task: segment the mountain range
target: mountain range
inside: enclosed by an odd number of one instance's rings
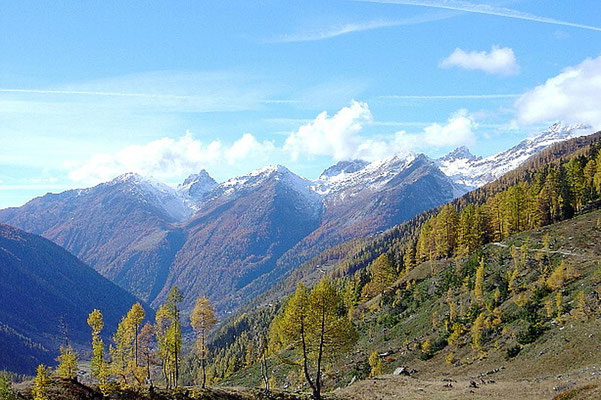
[[[486,158],[473,156],[467,148],[459,148],[439,159],[432,159],[420,153],[370,162],[358,160],[342,161],[327,169],[315,180],[302,178],[281,165],[266,167],[220,183],[215,182],[204,170],[189,177],[175,189],[137,174],[129,173],[91,188],[71,190],[58,194],[49,194],[32,200],[21,207],[0,210],[0,221],[43,236],[64,247],[109,279],[154,306],[162,302],[171,286],[178,285],[184,292],[184,308],[189,310],[198,295],[208,295],[222,312],[231,311],[268,288],[297,266],[326,248],[353,238],[378,232],[409,219],[425,210],[441,205],[497,178],[554,143],[587,133],[589,129],[585,126],[556,124],[536,136],[524,140],[510,149]]]

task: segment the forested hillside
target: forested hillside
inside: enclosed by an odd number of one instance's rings
[[[259,332],[269,332],[272,317],[281,311],[277,292],[290,293],[296,281],[303,280],[310,284],[326,276],[341,292],[345,308],[361,331],[359,346],[364,358],[355,360],[365,369],[352,371],[353,375],[364,378],[375,365],[369,366],[369,349],[387,353],[387,347],[406,347],[410,359],[429,359],[444,348],[450,365],[454,365],[453,357],[475,357],[466,350],[475,348],[477,358],[485,354],[497,340],[505,345],[496,348],[497,354],[516,356],[524,345],[532,343],[571,312],[594,320],[595,284],[599,222],[599,214],[589,212],[599,207],[601,199],[601,157],[599,142],[600,133],[556,145],[532,159],[521,168],[484,187],[440,208],[423,214],[380,235],[346,243],[328,250],[306,263],[275,288],[253,304],[259,311],[250,308],[221,329],[214,338],[214,360],[211,372],[217,380],[237,376],[232,382],[246,381],[250,374],[237,375],[234,371],[253,364],[252,356],[256,346],[251,339]],[[397,363],[387,360],[382,356],[382,369],[388,372]],[[337,385],[351,376],[340,373],[330,384]],[[582,265],[581,252],[589,253],[587,266]],[[580,238],[575,242],[563,236],[565,231]],[[447,349],[459,345],[460,356]],[[344,371],[344,366],[339,364],[331,369]],[[393,333],[381,335],[394,327]],[[279,377],[289,384],[291,379]]]

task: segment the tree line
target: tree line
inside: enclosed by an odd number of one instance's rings
[[[418,238],[414,245],[414,251],[418,261],[422,261],[457,256],[466,256],[485,243],[501,240],[516,233],[543,226],[573,217],[575,213],[581,212],[590,204],[601,200],[601,150],[585,155],[581,155],[559,165],[548,165],[534,173],[529,180],[523,180],[489,197],[481,203],[471,203],[459,208],[453,203],[445,205],[437,214],[430,217],[421,227]]]
[[[92,352],[90,362],[91,376],[96,380],[99,390],[105,395],[125,389],[146,390],[154,391],[154,369],[160,369],[160,378],[168,390],[179,386],[182,358],[182,327],[180,303],[184,299],[178,287],[173,287],[168,294],[165,304],[161,305],[155,314],[154,324],[147,320],[143,326],[146,316],[145,311],[141,304],[135,303],[119,323],[107,349],[102,334],[104,324],[102,312],[96,308],[88,315],[87,322],[91,330],[91,342]],[[196,334],[196,346],[201,362],[202,375],[197,379],[204,389],[206,381],[205,372],[207,354],[206,345],[207,333],[217,321],[215,309],[207,297],[199,297],[196,302],[190,317],[190,324]],[[57,358],[58,364],[54,373],[57,377],[73,381],[77,379],[79,357],[71,345],[60,346],[60,353]],[[37,369],[32,392],[35,400],[48,400],[48,387],[52,371],[44,365],[40,365]]]

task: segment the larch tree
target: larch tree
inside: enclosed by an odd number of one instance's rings
[[[281,314],[274,319],[271,328],[271,338],[282,347],[290,346],[299,354],[302,371],[315,399],[320,399],[323,384],[322,379],[322,371],[325,360],[350,349],[358,338],[354,327],[343,308],[341,297],[330,283],[324,278],[310,291],[300,282],[295,292],[288,300]]]
[[[173,366],[172,353],[170,349],[167,333],[170,325],[170,321],[166,305],[161,305],[157,310],[155,314],[155,334],[157,345],[157,353],[161,363],[161,368],[167,389],[171,388],[171,381],[170,383],[172,364]]]
[[[410,243],[407,247],[403,257],[403,262],[405,269],[405,273],[407,273],[412,269],[415,267],[415,245],[414,243]]]
[[[41,364],[36,368],[36,375],[33,382],[32,394],[34,400],[49,400],[47,390],[49,383],[49,372],[47,367]]]
[[[206,337],[209,330],[217,323],[217,319],[215,315],[215,308],[207,297],[199,297],[196,302],[193,310],[190,316],[191,325],[197,336],[196,344],[197,348],[197,352],[201,360],[202,378],[202,388],[205,388],[206,384],[206,364],[208,353],[206,342]]]
[[[270,387],[269,370],[268,360],[269,350],[269,346],[267,332],[263,331],[256,337],[257,343],[257,350],[260,364],[261,368],[261,374],[264,384],[265,390],[269,391]]]
[[[143,362],[146,372],[146,382],[148,386],[152,388],[153,386],[151,370],[151,366],[155,363],[154,350],[155,343],[154,336],[154,327],[150,322],[146,322],[140,331],[138,339],[138,359]]]
[[[143,370],[137,364],[137,335],[139,324],[137,317],[133,312],[135,305],[122,319],[118,325],[117,329],[113,336],[113,341],[114,345],[110,347],[111,359],[111,370],[113,375],[119,376],[122,388],[138,386],[142,383]]]
[[[155,315],[155,333],[157,341],[158,351],[167,388],[177,387],[179,378],[179,365],[181,354],[182,341],[179,303],[183,300],[182,292],[175,286],[171,288],[168,294],[166,303],[159,307]]]
[[[0,399],[7,400],[18,400],[17,395],[15,391],[12,386],[11,382],[7,374],[3,372],[0,372]]]
[[[480,263],[476,271],[475,277],[474,288],[474,298],[478,304],[483,304],[483,294],[484,272],[484,258],[481,258]]]
[[[127,318],[133,331],[134,345],[134,353],[135,367],[139,366],[138,359],[138,342],[139,330],[142,323],[145,317],[145,312],[143,308],[139,303],[135,303],[131,308],[127,314]]]
[[[364,298],[368,299],[380,294],[393,283],[394,283],[397,277],[396,271],[392,262],[392,261],[388,255],[384,253],[379,256],[369,267],[371,278],[370,282],[365,285],[362,290],[362,294]]]
[[[71,346],[60,346],[60,353],[56,360],[60,363],[57,367],[57,372],[58,376],[64,379],[68,379],[72,381],[76,381],[77,377],[78,367],[78,361],[79,359],[77,354]]]
[[[91,375],[98,380],[99,387],[104,393],[108,380],[107,366],[104,355],[104,343],[100,335],[104,325],[102,313],[98,309],[94,309],[88,316],[87,322],[92,331],[92,357],[90,362],[91,366]]]

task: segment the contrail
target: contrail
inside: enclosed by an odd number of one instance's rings
[[[324,40],[352,33],[384,28],[418,24],[437,21],[453,17],[457,13],[446,13],[437,15],[419,16],[397,20],[375,20],[366,22],[354,23],[350,23],[332,27],[328,27],[321,30],[306,32],[294,35],[286,35],[266,41],[269,43],[276,43],[299,42]]]
[[[121,97],[132,97],[155,98],[165,98],[186,99],[193,98],[193,96],[184,96],[165,94],[137,93],[108,92],[96,91],[85,91],[63,90],[28,89],[16,89],[0,88],[0,92],[15,93],[44,94],[59,94],[82,95],[104,96]]]
[[[435,100],[468,99],[491,99],[512,98],[516,98],[520,96],[519,94],[472,94],[468,95],[392,95],[378,96],[378,98],[383,99],[399,99],[404,100],[408,99],[427,100]]]
[[[477,4],[466,1],[458,0],[435,1],[421,0],[356,0],[354,1],[388,4],[410,5],[467,12],[505,17],[550,24],[566,26],[595,31],[601,31],[600,27],[568,22],[535,15],[507,8],[494,6],[486,4]]]
[[[0,88],[0,92],[11,93],[40,94],[52,94],[102,96],[113,97],[145,98],[156,99],[192,100],[202,98],[198,96],[188,95],[158,94],[148,93],[107,92],[99,91],[86,91],[64,90],[29,89]],[[267,99],[258,101],[261,103],[268,104],[293,104],[298,102],[297,100],[283,99]]]

